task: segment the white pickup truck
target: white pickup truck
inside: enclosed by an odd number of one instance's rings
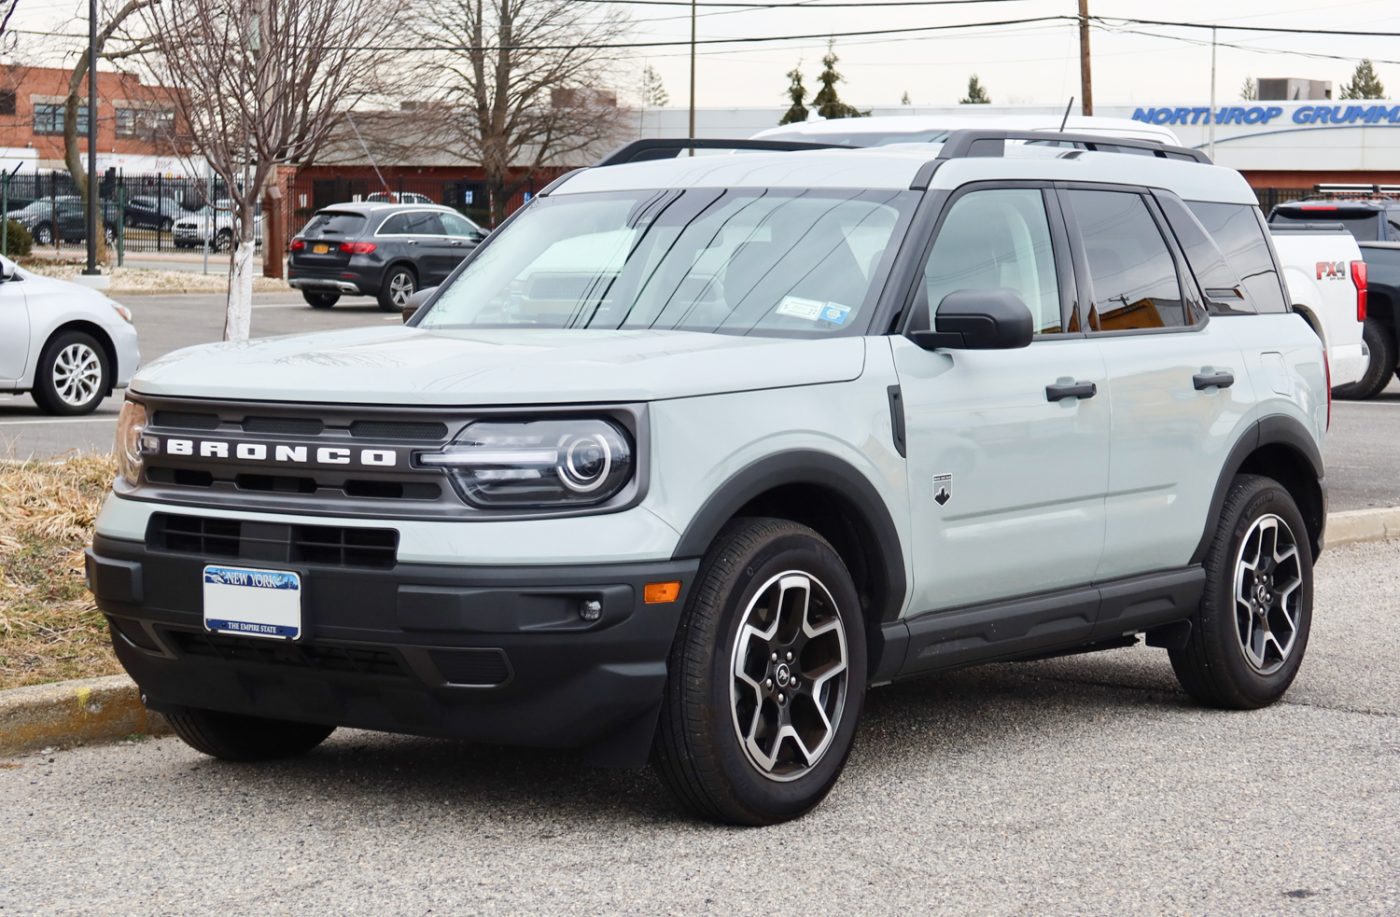
[[[1327,351],[1334,393],[1342,397],[1365,375],[1369,361],[1368,351],[1363,340],[1363,329],[1366,313],[1366,265],[1356,240],[1341,223],[1269,223],[1272,240],[1283,270],[1290,306],[1305,318],[1322,340]]]

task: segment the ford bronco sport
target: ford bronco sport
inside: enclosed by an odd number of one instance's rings
[[[89,580],[126,669],[187,744],[218,758],[253,761],[303,753],[343,726],[577,750],[594,763],[654,765],[684,806],[712,820],[761,825],[802,815],[831,789],[852,747],[867,689],[900,678],[978,663],[1132,645],[1163,647],[1185,691],[1207,706],[1256,709],[1282,696],[1304,657],[1325,514],[1321,446],[1331,403],[1319,338],[1229,261],[1192,212],[1196,206],[1233,207],[1260,225],[1245,180],[1191,150],[1062,134],[1071,149],[1007,143],[1026,134],[967,131],[925,150],[812,149],[795,142],[642,141],[556,182],[487,239],[404,325],[199,347],[145,366],[129,390],[118,430],[119,473],[88,557]],[[675,158],[687,146],[747,151]]]

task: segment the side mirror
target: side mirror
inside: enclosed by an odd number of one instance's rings
[[[402,309],[402,322],[407,323],[419,309],[436,292],[437,286],[420,289],[412,294],[406,302]]]
[[[945,348],[979,350],[1013,349],[1028,346],[1034,335],[1033,318],[1028,308],[1016,293],[1007,289],[962,290],[949,293],[940,303],[934,316],[934,331],[910,331],[910,339],[924,349]]]

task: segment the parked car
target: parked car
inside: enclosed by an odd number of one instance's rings
[[[382,310],[401,310],[417,289],[435,286],[447,277],[486,234],[478,225],[450,208],[431,205],[370,204],[341,204],[318,211],[290,244],[289,282],[313,308],[330,308],[344,295],[375,296]]]
[[[66,196],[55,199],[36,201],[11,216],[29,230],[36,245],[47,246],[59,241],[85,241],[87,237],[87,223],[86,210],[80,198],[73,196]],[[101,202],[99,217],[102,221],[106,240],[110,243],[115,239],[116,228],[121,218],[120,210],[114,202],[105,200]]]
[[[1306,319],[1326,346],[1334,395],[1341,398],[1374,384],[1367,376],[1370,362],[1363,336],[1368,306],[1367,266],[1356,240],[1340,223],[1270,223],[1272,241],[1283,269],[1289,306]],[[1223,229],[1215,235],[1219,239],[1228,232]]]
[[[1395,195],[1400,193],[1400,186],[1317,185],[1318,197],[1276,205],[1268,216],[1271,227],[1322,222],[1340,223],[1357,239],[1365,263],[1366,313],[1363,332],[1369,362],[1364,376],[1341,393],[1345,398],[1370,399],[1385,389],[1396,374],[1400,357],[1400,258],[1394,252],[1400,248],[1400,200]]]
[[[172,232],[174,242],[177,248],[201,248],[208,242],[212,250],[219,252],[228,252],[234,244],[235,232],[234,203],[227,199],[221,199],[192,212],[188,212],[175,221]],[[254,245],[261,246],[263,238],[263,215],[259,210],[254,217]]]
[[[125,225],[130,228],[154,229],[163,232],[170,232],[176,220],[186,215],[187,211],[174,198],[139,195],[130,198],[125,205]]]
[[[1252,710],[1278,701],[1299,671],[1310,633],[1314,569],[1326,523],[1322,446],[1331,406],[1321,341],[1280,295],[1222,304],[1208,290],[1245,284],[1186,201],[1207,202],[1245,213],[1278,275],[1250,185],[1198,152],[1116,138],[1136,154],[1050,148],[1007,150],[984,133],[952,133],[940,148],[829,150],[670,159],[690,141],[640,140],[535,196],[421,303],[408,323],[191,348],[146,367],[134,380],[117,427],[118,478],[97,522],[87,575],[123,666],[186,744],[220,759],[257,761],[302,754],[343,726],[576,750],[595,763],[641,764],[650,758],[680,803],[706,819],[757,826],[802,816],[830,791],[852,750],[868,688],[963,666],[1146,644],[1165,649],[1182,689],[1206,707]],[[326,213],[318,240],[370,244],[368,206]]]
[[[91,413],[114,389],[125,387],[135,371],[139,360],[138,340],[129,309],[88,287],[39,275],[0,256],[0,391],[30,393],[41,409],[49,414],[74,415]]]
[[[435,203],[430,197],[424,194],[413,192],[376,192],[370,194],[365,198],[365,202],[372,203],[426,204],[431,205]]]

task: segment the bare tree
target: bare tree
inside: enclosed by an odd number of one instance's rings
[[[327,137],[339,114],[376,89],[375,76],[386,52],[377,49],[385,35],[396,34],[405,0],[168,0],[141,10],[155,49],[150,66],[160,83],[177,87],[173,101],[178,119],[187,126],[193,151],[202,155],[225,184],[233,207],[235,239],[224,334],[225,340],[246,340],[250,334],[255,218],[260,196],[276,174],[277,166],[310,163]],[[282,257],[281,250],[265,252],[265,257]]]
[[[455,130],[455,152],[476,158],[483,168],[493,221],[503,219],[509,198],[524,187],[533,171],[576,153],[593,152],[615,141],[621,118],[615,94],[602,90],[617,59],[616,50],[605,47],[628,29],[628,19],[610,5],[554,0],[420,0],[414,32],[435,49],[427,53],[421,70],[423,85],[429,86]]]

